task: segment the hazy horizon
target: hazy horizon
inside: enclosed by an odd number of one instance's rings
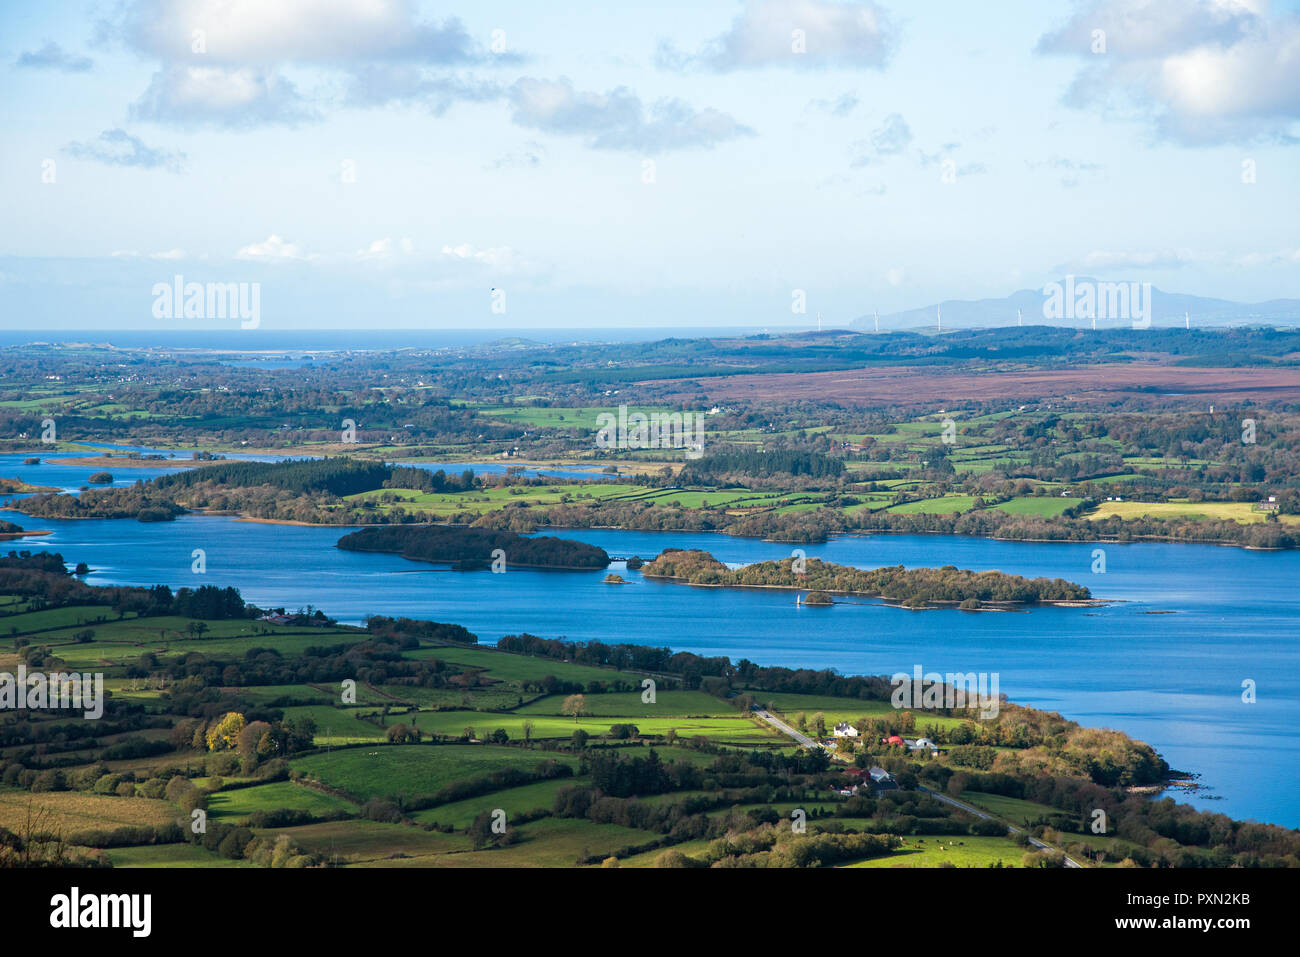
[[[1004,296],[1072,273],[1251,303],[1296,296],[1300,246],[1283,210],[1300,208],[1298,63],[1300,0],[1094,0],[1046,5],[1020,0],[990,10],[951,1],[921,8],[873,0],[735,0],[634,9],[592,4],[562,22],[540,7],[499,0],[461,7],[410,0],[287,0],[265,5],[196,0],[92,0],[59,7],[21,0],[1,10],[0,72],[9,104],[0,209],[10,226],[0,244],[5,327],[160,329],[152,289],[179,274],[196,283],[259,283],[262,328],[678,326],[837,324],[948,300]]]

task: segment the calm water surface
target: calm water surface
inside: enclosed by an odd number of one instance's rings
[[[348,623],[371,614],[407,615],[461,623],[489,644],[510,633],[660,645],[776,665],[838,668],[843,673],[891,674],[897,671],[996,672],[1010,700],[1059,712],[1084,724],[1118,728],[1155,746],[1175,768],[1197,772],[1206,789],[1187,798],[1201,807],[1293,827],[1300,826],[1300,552],[1265,553],[1215,546],[1146,544],[1106,545],[1106,574],[1092,574],[1094,544],[1015,543],[944,536],[845,537],[804,549],[809,556],[861,567],[944,565],[1073,579],[1114,604],[1098,609],[1043,608],[1023,613],[910,612],[869,602],[798,608],[791,592],[703,589],[653,582],[615,565],[630,584],[618,587],[601,584],[605,572],[452,572],[391,556],[342,551],[333,546],[346,529],[269,525],[219,517],[185,516],[172,523],[40,519],[2,511],[0,517],[54,533],[9,545],[47,548],[96,569],[87,580],[99,584],[233,585],[260,607],[313,605]],[[651,557],[666,547],[705,548],[725,562],[742,563],[787,557],[790,547],[714,534],[577,530],[560,534],[599,545],[614,555]],[[24,469],[0,455],[0,474],[75,489],[90,471],[51,464]],[[191,574],[192,550],[206,550],[207,576]],[[1258,703],[1242,703],[1242,681],[1256,683]],[[136,469],[131,480],[164,470]]]

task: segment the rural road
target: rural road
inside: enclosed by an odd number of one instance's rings
[[[792,728],[787,724],[767,711],[755,708],[754,713],[763,720],[792,738],[805,748],[818,748],[826,750],[825,746]],[[929,794],[938,800],[965,811],[983,819],[995,819],[994,816],[973,806],[919,785],[917,789]],[[1027,835],[1029,843],[1041,849],[1051,849],[1048,845],[1034,837]],[[1079,868],[1083,866],[1068,856],[1064,857],[1066,868]],[[1021,829],[1011,825],[1007,825],[1010,833],[1021,833]]]
[[[826,751],[825,746],[792,728],[766,710],[756,709],[755,714],[763,720],[792,738],[805,748],[819,748]]]
[[[938,800],[968,812],[980,818],[994,820],[994,816],[975,807],[924,787],[918,787],[918,789],[927,793]],[[1048,845],[1034,837],[1028,836],[1029,843],[1041,849],[1051,849]],[[1067,868],[1081,868],[1082,865],[1065,855],[1065,863]],[[1021,829],[1008,824],[1009,833],[1021,833]]]

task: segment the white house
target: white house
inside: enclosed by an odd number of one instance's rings
[[[841,722],[836,725],[833,731],[834,737],[846,738],[844,737],[853,738],[859,737],[859,731],[849,723],[845,722]]]

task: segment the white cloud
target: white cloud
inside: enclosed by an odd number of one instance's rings
[[[240,129],[269,124],[294,124],[318,118],[323,102],[308,101],[285,74],[286,67],[308,67],[342,76],[349,106],[377,106],[396,101],[422,101],[438,113],[458,99],[482,100],[499,97],[503,91],[495,84],[430,72],[439,68],[519,62],[517,54],[493,54],[470,36],[460,20],[423,21],[413,0],[129,0],[114,20],[101,23],[101,34],[160,64],[148,87],[131,109],[135,118],[184,127],[210,126]]]
[[[293,84],[279,75],[251,69],[228,69],[221,67],[170,66],[155,73],[143,95],[130,108],[133,119],[189,127],[210,125],[231,128],[245,128],[274,123],[292,125],[316,118],[316,113],[299,94]]]
[[[661,68],[676,69],[699,67],[721,72],[776,66],[803,68],[847,67],[884,67],[895,44],[895,31],[885,11],[873,0],[852,0],[843,3],[830,0],[748,0],[728,31],[708,41],[698,53],[685,54],[666,42],[660,44],[656,61]]]
[[[235,255],[235,259],[269,262],[303,261],[316,258],[305,254],[296,244],[286,241],[278,235],[272,234],[263,242],[250,244],[239,249]]]
[[[195,56],[195,31],[200,31],[206,61],[226,65],[269,65],[285,62],[335,64],[383,60],[464,65],[490,56],[471,38],[460,21],[452,17],[440,23],[419,21],[417,4],[409,0],[159,0],[134,0],[110,31],[141,53],[166,61],[189,61]]]
[[[602,93],[578,91],[567,78],[549,80],[526,77],[517,81],[510,90],[513,122],[522,126],[558,134],[582,135],[591,148],[651,153],[684,148],[710,148],[729,139],[752,135],[752,131],[729,115],[710,108],[698,110],[678,99],[660,100],[647,109],[637,95],[624,86]]]
[[[138,138],[127,133],[123,130],[116,128],[102,132],[96,140],[88,142],[73,142],[63,147],[63,151],[78,159],[91,160],[111,165],[148,169],[162,168],[172,172],[182,172],[187,158],[184,153],[148,147]]]
[[[411,256],[414,252],[414,243],[408,238],[402,238],[396,242],[391,238],[386,237],[374,241],[367,247],[356,252],[353,257],[360,261],[384,261],[391,260],[398,256]]]
[[[455,261],[470,262],[501,269],[511,269],[515,264],[516,258],[513,250],[509,247],[496,247],[483,249],[477,248],[470,244],[460,244],[455,246],[443,245],[441,252],[442,256]]]
[[[1039,38],[1038,52],[1078,56],[1082,64],[1065,98],[1071,106],[1126,111],[1149,122],[1157,136],[1187,145],[1259,141],[1300,142],[1293,128],[1300,119],[1300,17],[1293,13],[1272,16],[1265,0],[1091,0],[1060,28]],[[1105,52],[1095,52],[1094,30],[1104,33]]]
[[[50,40],[36,51],[23,51],[14,63],[17,67],[36,69],[48,69],[71,73],[87,72],[93,68],[93,62],[90,58],[69,53],[58,44]]]
[[[1236,257],[1233,261],[1234,265],[1248,268],[1277,266],[1282,265],[1289,266],[1293,264],[1300,265],[1300,247],[1290,249],[1284,249],[1271,252],[1260,252],[1247,254]]]

